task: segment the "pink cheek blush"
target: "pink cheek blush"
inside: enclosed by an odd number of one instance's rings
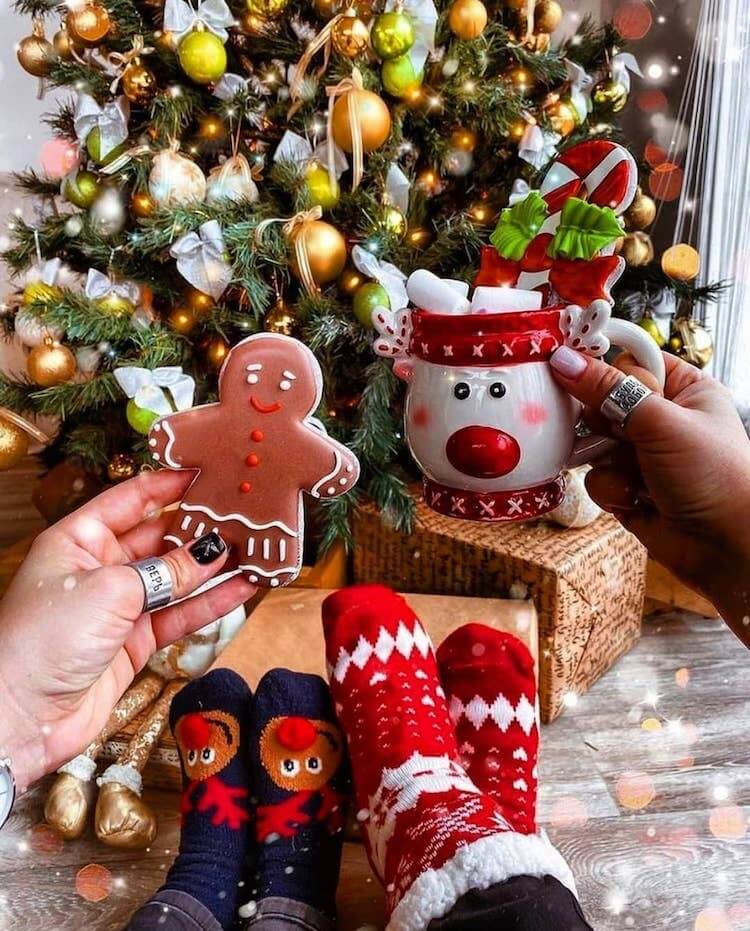
[[[520,413],[523,420],[527,424],[533,426],[541,425],[546,422],[548,415],[546,408],[542,404],[536,403],[527,403],[522,405]]]
[[[412,425],[415,427],[423,428],[428,426],[430,419],[430,415],[426,406],[420,406],[415,409],[411,419]]]

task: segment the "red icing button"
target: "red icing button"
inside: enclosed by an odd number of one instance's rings
[[[251,467],[259,465],[259,458],[256,454],[252,453],[246,457],[246,464]]]
[[[250,435],[251,439],[255,442],[261,442],[264,438],[264,433],[260,430],[253,430]]]
[[[243,493],[248,493],[251,489],[251,484],[247,481],[242,481],[239,486],[239,490]]]

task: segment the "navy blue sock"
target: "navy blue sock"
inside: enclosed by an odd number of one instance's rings
[[[187,892],[210,910],[224,929],[230,928],[234,923],[247,850],[251,840],[249,808],[250,784],[247,742],[252,693],[245,681],[230,669],[216,669],[186,685],[172,701],[170,723],[180,754],[184,778],[181,808],[183,819],[179,854],[167,876],[164,888]]]
[[[267,673],[258,685],[251,719],[250,740],[256,813],[257,869],[255,881],[248,883],[258,899],[280,896],[305,903],[332,917],[335,913],[335,898],[340,866],[346,805],[349,783],[343,736],[336,724],[328,685],[319,676],[275,669]]]

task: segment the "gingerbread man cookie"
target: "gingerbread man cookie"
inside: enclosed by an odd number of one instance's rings
[[[312,352],[299,341],[283,335],[262,333],[246,338],[235,346],[227,356],[219,376],[219,401],[160,418],[153,426],[148,441],[154,461],[172,469],[195,469],[198,473],[181,502],[175,521],[165,539],[179,545],[214,529],[234,548],[236,566],[255,583],[273,587],[289,584],[298,575],[302,562],[304,518],[302,491],[316,498],[331,498],[348,492],[358,480],[359,463],[351,451],[327,435],[323,425],[311,416],[320,403],[323,385],[321,370]]]

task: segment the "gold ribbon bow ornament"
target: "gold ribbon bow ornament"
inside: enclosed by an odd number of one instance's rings
[[[319,293],[320,286],[334,280],[341,274],[347,259],[346,242],[341,234],[335,227],[321,219],[322,211],[320,205],[309,210],[300,212],[289,218],[272,218],[262,221],[256,229],[256,241],[260,242],[267,228],[273,223],[283,223],[282,232],[294,251],[291,262],[292,271],[309,294]]]

